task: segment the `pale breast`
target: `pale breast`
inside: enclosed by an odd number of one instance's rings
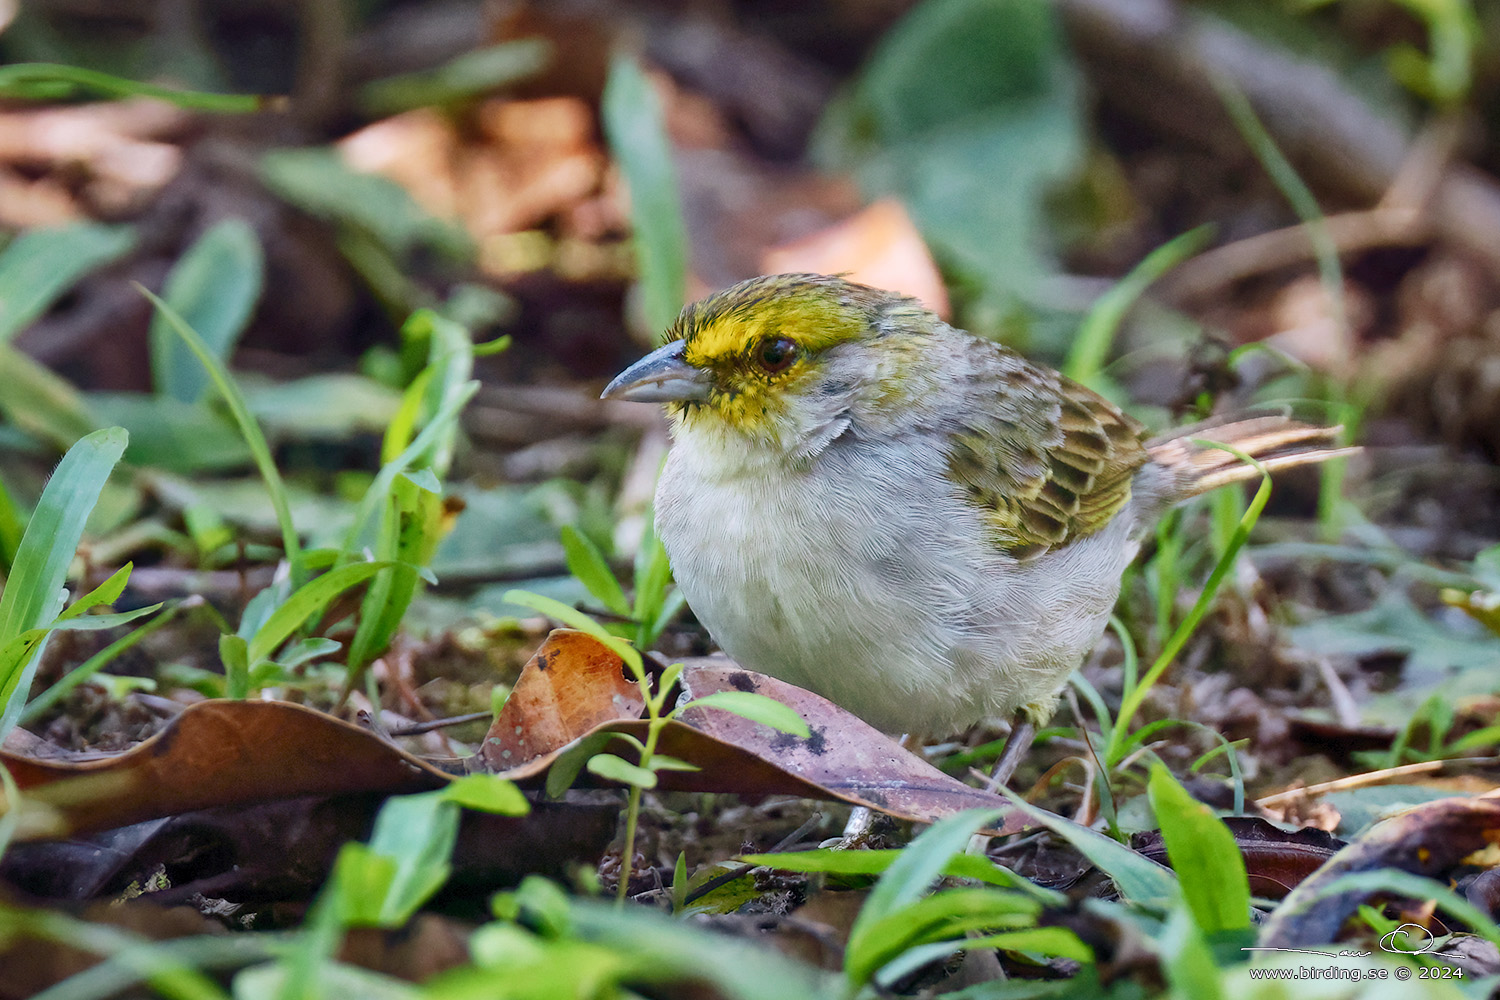
[[[966,505],[941,471],[941,450],[875,442],[835,442],[808,468],[789,470],[774,462],[757,462],[742,475],[726,475],[722,456],[706,466],[691,442],[678,441],[657,490],[657,527],[689,604],[726,652],[742,665],[816,691],[886,731],[947,732],[1049,695],[1101,634],[1127,557],[1124,533],[1111,530],[1025,564],[1003,557],[988,543],[978,513]]]

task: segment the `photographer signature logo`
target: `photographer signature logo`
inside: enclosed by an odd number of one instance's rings
[[[1389,953],[1411,955],[1427,954],[1437,946],[1436,938],[1426,927],[1413,923],[1403,923],[1384,934],[1377,943],[1380,949]],[[1332,952],[1310,949],[1261,946],[1257,947],[1243,947],[1241,951],[1254,952],[1282,952],[1304,954],[1326,957],[1330,956],[1362,958],[1371,955],[1370,951],[1352,950],[1343,950]]]
[[[1436,937],[1426,928],[1413,923],[1403,923],[1385,934],[1378,940],[1378,947],[1387,952],[1411,955],[1425,954],[1436,946]]]

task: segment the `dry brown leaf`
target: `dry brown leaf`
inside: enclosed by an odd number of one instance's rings
[[[1260,945],[1280,947],[1307,947],[1333,941],[1347,919],[1370,897],[1367,893],[1346,892],[1329,895],[1323,889],[1342,875],[1389,868],[1439,879],[1468,855],[1500,841],[1500,798],[1445,799],[1423,804],[1378,823],[1338,852],[1301,883],[1271,917],[1261,936]]]
[[[439,788],[450,776],[368,731],[316,710],[285,702],[211,700],[191,705],[158,734],[120,754],[87,760],[47,759],[0,750],[0,759],[23,791],[18,839],[39,839],[122,826],[148,819],[218,806],[255,803],[300,796],[371,791],[393,794]]]
[[[1233,833],[1236,846],[1244,858],[1252,895],[1279,900],[1335,854],[1345,843],[1318,829],[1284,830],[1258,817],[1226,817],[1225,822]],[[1161,864],[1170,865],[1165,846],[1159,831],[1150,831],[1133,841],[1132,846],[1138,853]]]
[[[644,706],[637,683],[625,677],[623,662],[599,642],[581,632],[563,629],[553,631],[524,668],[502,711],[487,735],[480,757],[494,771],[505,771],[557,750],[603,724],[620,719],[639,719]]]
[[[470,129],[462,132],[452,120],[429,109],[406,112],[375,123],[344,138],[338,146],[346,162],[356,170],[380,174],[401,185],[430,214],[460,222],[477,241],[534,228],[595,196],[604,182],[606,158],[595,137],[592,111],[578,98],[557,97],[530,101],[491,99],[477,108]]]
[[[951,307],[943,281],[927,247],[903,205],[894,199],[881,199],[848,218],[802,239],[766,250],[762,258],[763,273],[804,272],[845,274],[850,280],[911,295],[945,319],[951,317]]]
[[[767,676],[744,670],[721,658],[687,662],[680,684],[691,699],[727,690],[763,694],[795,710],[807,723],[812,734],[804,740],[722,710],[690,708],[663,729],[658,752],[696,764],[698,771],[664,771],[657,774],[661,789],[726,792],[752,795],[784,794],[842,801],[875,809],[906,820],[927,822],[970,808],[1005,807],[1005,799],[958,782],[900,747],[895,741],[820,696]],[[524,700],[507,702],[480,753],[485,766],[518,783],[539,781],[566,746],[594,732],[624,732],[643,740],[646,730],[639,699],[625,695],[619,684],[624,664],[593,638],[568,630],[556,630],[525,668],[515,690],[528,692]],[[526,713],[537,705],[542,712],[535,725]],[[538,698],[534,691],[539,684],[550,693]]]

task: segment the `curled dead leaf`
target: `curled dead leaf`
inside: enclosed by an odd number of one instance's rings
[[[142,820],[220,806],[262,802],[311,795],[377,791],[392,794],[437,788],[450,778],[445,772],[389,743],[373,733],[313,709],[286,702],[208,700],[189,706],[158,734],[120,754],[85,760],[41,757],[0,750],[0,758],[23,793],[17,839],[40,839],[128,825]]]
[[[1326,888],[1341,876],[1387,868],[1438,878],[1469,855],[1491,844],[1500,843],[1500,798],[1486,796],[1469,799],[1457,798],[1435,800],[1379,822],[1338,852],[1301,883],[1267,921],[1260,945],[1270,947],[1305,947],[1333,941],[1344,923],[1370,895],[1362,892],[1327,893]]]
[[[679,684],[688,699],[726,691],[754,692],[783,703],[803,718],[811,734],[803,739],[722,710],[689,707],[663,730],[658,752],[696,765],[697,771],[662,771],[657,775],[660,789],[729,792],[757,796],[780,794],[845,801],[911,821],[928,822],[966,809],[1004,807],[1004,799],[961,783],[903,749],[899,744],[820,696],[767,676],[744,670],[721,658],[687,662]],[[647,729],[634,683],[622,684],[622,663],[600,643],[580,632],[555,630],[524,669],[513,693],[491,730],[480,755],[482,766],[519,783],[537,782],[577,742],[604,733],[627,733],[643,740]],[[1020,818],[1006,823],[1007,832],[1022,826]]]

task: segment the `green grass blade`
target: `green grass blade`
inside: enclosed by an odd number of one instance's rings
[[[248,661],[251,666],[268,657],[304,623],[340,594],[384,569],[398,564],[388,561],[348,564],[330,571],[295,590],[269,617],[248,641]]]
[[[106,960],[33,995],[33,1000],[93,1000],[120,995],[136,984],[147,984],[152,994],[170,1000],[229,1000],[229,996],[197,967],[245,965],[268,957],[272,948],[286,945],[287,935],[270,935],[200,936],[159,943],[109,924],[85,921],[59,911],[8,906],[0,906],[0,934],[9,939],[19,938],[53,942],[102,957]]]
[[[644,677],[644,667],[641,655],[628,641],[611,634],[589,616],[568,605],[549,597],[518,589],[505,592],[502,596],[503,602],[530,608],[567,626],[586,633],[603,643],[624,660],[632,669],[638,680]],[[649,699],[649,691],[643,690],[643,696]]]
[[[1337,245],[1327,225],[1327,221],[1312,192],[1279,148],[1257,115],[1248,98],[1227,79],[1215,76],[1211,78],[1225,107],[1237,128],[1272,180],[1306,227],[1317,261],[1320,277],[1337,325],[1342,331],[1347,325],[1342,268]]]
[[[788,733],[806,739],[811,733],[805,720],[791,708],[767,696],[745,691],[720,691],[691,700],[685,707],[716,709],[729,712],[784,733]]]
[[[678,197],[679,188],[661,105],[648,79],[635,59],[621,54],[613,60],[602,100],[603,128],[629,188],[635,251],[640,276],[642,301],[646,320],[654,330],[666,330],[685,303],[688,256],[688,237]]]
[[[8,575],[25,529],[25,518],[4,482],[0,479],[0,575]]]
[[[649,515],[646,520],[646,528],[637,551],[634,570],[635,603],[633,616],[638,623],[636,643],[639,648],[649,648],[657,637],[656,623],[664,620],[662,615],[671,583],[670,563],[663,544],[654,531],[652,519]]]
[[[98,606],[112,604],[120,596],[128,582],[133,567],[133,563],[126,563],[107,579],[85,595],[79,598],[58,616],[59,621],[77,617]]]
[[[1002,809],[965,811],[938,821],[916,838],[889,867],[870,894],[851,928],[847,951],[856,951],[865,935],[887,918],[924,896],[952,862],[954,856],[963,853],[974,833],[1004,814]]]
[[[129,438],[122,428],[108,428],[83,437],[64,455],[44,489],[22,539],[4,591],[0,596],[0,645],[6,645],[26,631],[48,625],[57,613],[58,599],[87,520],[108,477],[123,453]],[[28,658],[13,666],[7,675],[0,675],[0,689],[5,695],[0,713],[0,740],[16,724],[35,661]]]
[[[111,643],[76,667],[25,705],[20,718],[21,723],[28,724],[41,718],[70,692],[130,649],[174,619],[182,608],[180,604],[168,609],[160,615]]]
[[[53,100],[81,96],[122,97],[145,97],[163,100],[184,108],[220,113],[252,113],[279,105],[284,99],[250,95],[228,95],[168,88],[69,65],[42,63],[20,63],[0,67],[0,96],[6,97]]]
[[[1192,798],[1164,766],[1153,766],[1148,783],[1148,796],[1182,894],[1199,928],[1208,936],[1247,930],[1250,926],[1250,893],[1244,860],[1230,830],[1207,806]]]
[[[387,503],[396,479],[446,435],[450,433],[459,413],[480,386],[476,379],[464,383],[443,405],[428,424],[396,458],[384,464],[362,497],[353,522],[346,533],[341,548],[341,559],[352,558],[359,548],[359,540],[383,503]]]
[[[1178,896],[1177,880],[1172,871],[1099,832],[1032,805],[1002,785],[997,791],[1039,825],[1044,826],[1067,840],[1092,863],[1111,877],[1123,896],[1131,903],[1160,908],[1168,907]]]
[[[1200,226],[1176,237],[1152,251],[1123,278],[1115,284],[1096,301],[1080,325],[1063,367],[1064,374],[1079,382],[1090,383],[1101,373],[1118,328],[1129,310],[1152,283],[1168,271],[1202,249],[1212,235],[1212,226]]]
[[[421,107],[446,105],[484,95],[533,75],[545,68],[551,62],[554,46],[543,38],[523,38],[467,52],[436,68],[388,77],[371,82],[361,90],[358,100],[362,110],[373,116],[382,117]]]
[[[372,584],[361,606],[360,621],[350,647],[348,662],[352,680],[365,665],[386,650],[422,581],[417,568],[428,564],[442,536],[442,497],[435,479],[428,473],[426,486],[406,475],[396,478],[391,496],[391,503],[376,551],[378,557],[398,564],[380,574]]]
[[[288,494],[265,437],[250,411],[247,402],[224,365],[198,335],[171,306],[143,286],[136,284],[137,288],[165,318],[170,329],[178,335],[198,359],[223,397],[265,482],[281,531],[285,553],[291,568],[294,585],[305,579],[306,569],[301,558],[300,540],[292,519]]]
[[[1127,692],[1123,698],[1109,745],[1106,762],[1111,768],[1122,760],[1135,741],[1130,725],[1149,692],[1193,633],[1209,609],[1219,589],[1270,497],[1272,482],[1269,473],[1262,464],[1240,450],[1215,442],[1193,439],[1193,444],[1227,451],[1261,471],[1261,482],[1228,544],[1224,555],[1216,564],[1188,615],[1172,633],[1160,654],[1135,688]]]
[[[625,618],[631,617],[631,609],[623,590],[605,558],[593,541],[570,525],[564,525],[560,531],[568,569],[608,611]]]
[[[263,277],[263,254],[254,230],[242,220],[230,217],[216,224],[201,236],[175,264],[165,280],[163,298],[199,336],[221,364],[226,364],[233,346],[247,324],[261,293]],[[154,315],[149,334],[153,381],[156,391],[185,403],[196,403],[209,388],[209,377],[184,341],[174,335],[163,313]]]

